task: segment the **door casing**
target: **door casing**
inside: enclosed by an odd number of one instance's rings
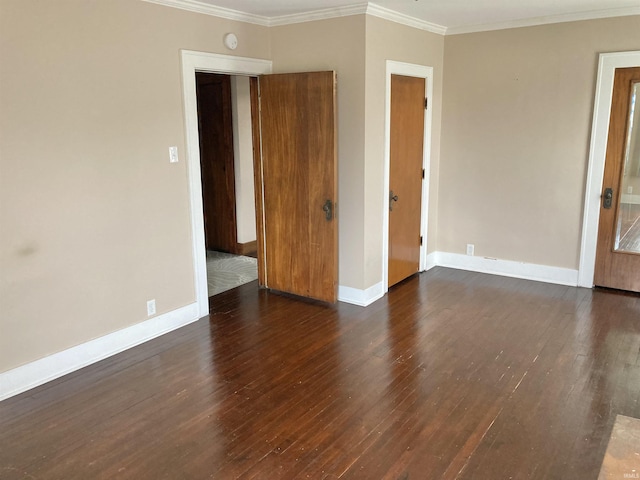
[[[594,278],[601,200],[600,196],[603,182],[609,124],[612,100],[615,69],[640,66],[640,51],[609,53],[600,54],[595,98],[588,169],[586,183],[582,233],[578,279],[578,286],[589,288],[594,287]]]
[[[429,100],[429,106],[425,111],[423,157],[423,167],[425,171],[425,177],[422,183],[421,218],[420,230],[423,241],[420,251],[420,263],[419,272],[427,269],[427,236],[429,197],[431,140],[433,99],[433,67],[387,60],[386,65],[385,110],[385,148],[383,187],[382,198],[387,199],[390,186],[389,180],[390,162],[391,78],[392,74],[416,77],[426,79],[426,88],[425,95]],[[382,230],[382,270],[383,292],[387,292],[389,288],[388,281],[389,239],[389,215],[388,202],[384,200],[382,216],[383,220]]]
[[[206,72],[236,75],[256,76],[272,73],[272,62],[267,60],[231,56],[186,50],[181,50],[183,100],[185,120],[186,146],[186,158],[188,174],[192,238],[192,247],[195,290],[199,316],[209,315],[206,263],[206,253],[204,231],[200,161],[200,154],[198,130],[196,84],[195,72]]]

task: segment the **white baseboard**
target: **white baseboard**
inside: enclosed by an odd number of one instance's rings
[[[28,390],[111,356],[193,322],[199,319],[197,302],[186,306],[79,345],[43,358],[0,374],[0,401]]]
[[[383,297],[385,293],[383,290],[383,283],[380,282],[364,290],[354,288],[345,286],[339,286],[338,293],[338,299],[339,301],[365,307]]]
[[[111,356],[193,322],[199,319],[197,302],[93,340],[35,361],[0,374],[0,401],[28,390]],[[426,270],[438,266],[571,286],[578,286],[578,270],[481,257],[470,256],[443,252],[433,252],[426,257]],[[384,296],[383,281],[363,290],[339,285],[338,296],[339,301],[365,307]]]
[[[442,252],[436,252],[435,259],[437,265],[445,267],[516,278],[538,281],[555,284],[574,286],[578,286],[578,270],[520,262],[450,253]]]
[[[427,271],[437,266],[437,256],[438,252],[433,252],[429,254],[428,254],[425,261],[425,267],[424,271]]]
[[[517,278],[571,286],[578,286],[578,270],[512,261],[443,252],[432,252],[425,258],[425,272],[437,266]],[[339,285],[338,300],[344,302],[365,307],[371,304],[385,295],[382,282],[363,290]]]

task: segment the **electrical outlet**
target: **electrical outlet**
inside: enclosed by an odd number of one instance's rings
[[[632,186],[628,186],[627,192],[628,194],[632,194],[633,192],[633,188]]]
[[[151,316],[156,314],[156,306],[155,299],[154,299],[147,301],[147,310],[148,316]]]
[[[171,163],[177,163],[178,161],[178,147],[176,146],[171,146],[173,147],[169,147],[170,164]]]
[[[474,245],[472,244],[467,244],[466,249],[466,254],[470,256],[473,256],[474,254]]]

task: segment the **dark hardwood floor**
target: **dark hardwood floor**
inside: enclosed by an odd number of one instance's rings
[[[366,309],[341,303],[334,307],[257,290],[255,282],[216,296],[210,317],[35,389],[0,403],[0,479],[300,479],[596,479],[617,413],[640,418],[640,295],[581,289],[437,268],[397,285],[388,295]]]

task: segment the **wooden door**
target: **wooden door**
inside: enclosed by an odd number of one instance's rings
[[[196,73],[196,81],[199,133],[205,238],[206,249],[235,253],[237,242],[235,186],[231,89],[230,76],[207,73]]]
[[[425,79],[398,75],[391,75],[390,145],[389,198],[389,239],[388,262],[388,287],[392,286],[419,271],[421,238],[420,239],[423,165],[425,98]]]
[[[615,73],[602,194],[594,281],[594,285],[631,291],[640,292],[640,67],[616,69]]]
[[[316,72],[261,76],[259,81],[263,202],[265,283],[268,288],[334,303],[337,299],[338,233],[335,207],[337,196],[337,154],[335,72]]]

